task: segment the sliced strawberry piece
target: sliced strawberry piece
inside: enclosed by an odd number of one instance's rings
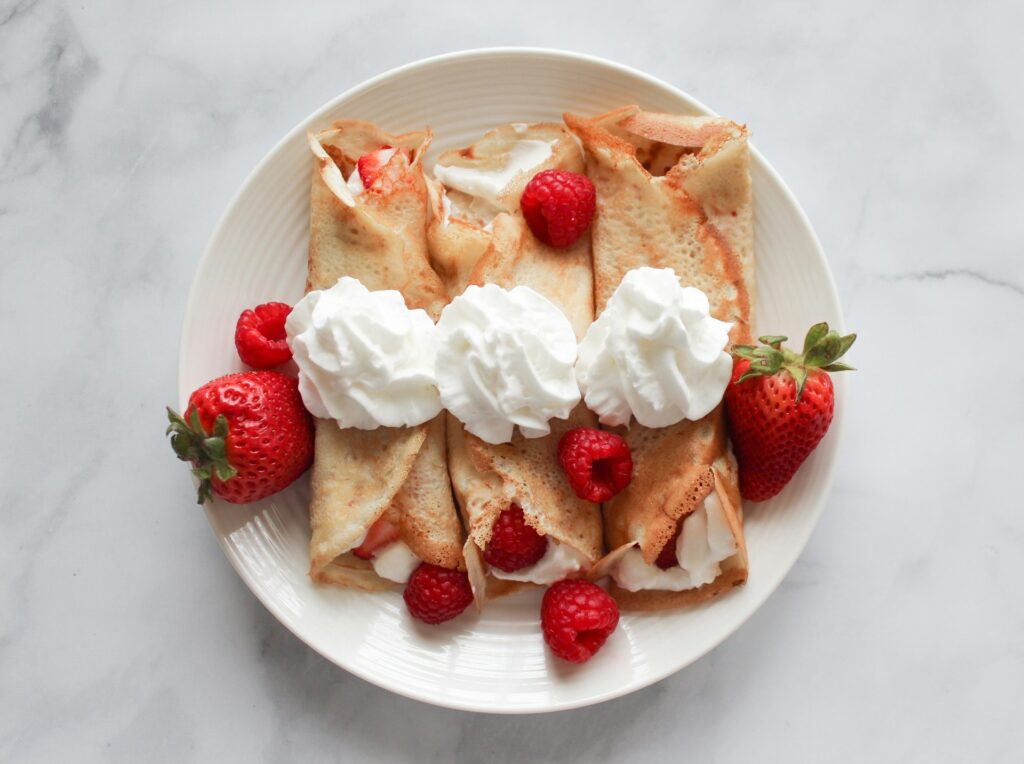
[[[386,145],[375,151],[364,155],[357,160],[357,168],[364,187],[369,189],[378,178],[382,170],[399,150]],[[403,154],[408,155],[408,151],[402,150]]]
[[[382,516],[370,527],[362,544],[351,551],[359,559],[370,560],[378,550],[396,541],[399,537],[399,528]]]
[[[677,554],[677,543],[683,527],[683,521],[679,521],[673,535],[661,550],[655,562],[658,568],[665,570],[679,565]]]

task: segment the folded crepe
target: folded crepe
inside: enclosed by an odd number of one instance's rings
[[[454,296],[461,293],[467,285],[493,283],[508,289],[521,285],[529,286],[560,307],[580,339],[593,319],[593,277],[589,236],[584,236],[571,249],[555,250],[533,237],[518,207],[524,187],[536,173],[549,168],[583,172],[583,155],[574,139],[562,126],[551,124],[514,124],[495,129],[471,146],[441,154],[435,175],[445,183],[428,179],[433,212],[428,231],[431,259]],[[574,575],[585,575],[602,553],[600,508],[575,496],[556,458],[559,439],[572,427],[596,426],[595,416],[581,403],[567,420],[551,420],[551,434],[530,440],[517,431],[511,442],[492,446],[466,431],[456,418],[448,416],[448,466],[468,536],[463,552],[478,607],[489,599],[533,584],[495,577],[482,558],[498,515],[514,503],[522,507],[528,524],[551,541],[568,547],[583,560]]]
[[[597,189],[597,211],[592,228],[596,308],[599,314],[627,272],[641,266],[673,268],[684,286],[695,286],[707,294],[714,317],[734,323],[729,337],[733,343],[750,342],[755,292],[752,215],[747,129],[718,117],[688,117],[649,113],[632,106],[589,119],[566,113],[565,122],[586,148],[588,174]],[[614,578],[609,590],[624,609],[657,610],[703,601],[746,581],[748,570],[736,463],[728,441],[721,404],[700,421],[684,421],[665,428],[648,428],[636,423],[617,430],[631,446],[634,470],[631,486],[605,506],[605,540],[610,552],[592,571],[593,578],[615,573],[629,551],[638,546],[644,564],[653,565],[682,522],[682,535],[704,533],[727,557],[719,562],[712,581],[674,591],[663,589],[626,590]]]
[[[431,138],[429,131],[392,135],[361,121],[338,121],[330,130],[308,137],[317,164],[312,177],[311,220],[307,290],[330,288],[344,275],[358,279],[370,290],[393,289],[402,293],[409,308],[423,308],[435,321],[448,300],[444,285],[429,263],[425,235],[429,205],[421,162]],[[390,588],[397,584],[377,575],[371,563],[350,553],[378,520],[386,520],[399,529],[399,537],[421,560],[447,568],[462,567],[462,533],[448,478],[445,437],[446,421],[443,413],[430,422],[411,428],[341,429],[335,421],[318,419],[315,424],[315,456],[311,476],[311,577],[314,581],[376,590]],[[384,146],[400,149],[390,158],[373,187],[355,196],[345,180],[355,171],[357,159]]]

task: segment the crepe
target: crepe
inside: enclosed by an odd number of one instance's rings
[[[308,290],[332,287],[342,275],[359,279],[369,290],[396,289],[402,293],[409,308],[423,308],[435,321],[447,300],[446,288],[429,263],[425,238],[428,204],[421,159],[431,139],[429,131],[392,135],[361,121],[340,121],[328,131],[308,137],[317,162],[312,179]],[[317,582],[354,586],[372,591],[398,585],[376,575],[371,564],[348,552],[380,517],[385,517],[399,528],[399,536],[421,560],[447,568],[462,568],[462,534],[448,479],[445,438],[446,421],[443,413],[427,424],[407,428],[341,429],[334,420],[315,420],[315,456],[311,476],[311,506],[310,576]],[[358,157],[386,146],[408,150],[408,159],[400,151],[391,158],[374,187],[355,197],[344,181],[354,171]]]
[[[714,317],[734,323],[729,338],[734,343],[751,341],[755,288],[749,157],[746,128],[724,119],[647,113],[632,105],[591,119],[565,114],[566,123],[583,144],[587,154],[587,173],[597,189],[597,212],[592,227],[596,308],[599,313],[628,271],[643,266],[674,269],[684,286],[696,286],[708,295]],[[629,592],[613,582],[609,590],[624,609],[657,610],[705,600],[746,581],[748,569],[736,465],[727,437],[721,405],[698,422],[684,421],[666,428],[648,428],[634,422],[629,428],[615,428],[630,444],[635,469],[630,487],[605,506],[605,541],[611,552],[593,569],[592,578],[608,574],[627,549],[638,544],[645,562],[651,565],[674,534],[679,522],[694,512],[714,489],[718,496],[738,551],[721,563],[721,573],[711,584],[678,592],[655,590]]]
[[[519,200],[526,184],[537,171],[555,168],[583,172],[583,156],[577,144],[564,128],[553,124],[507,125],[490,132],[472,146],[443,154],[437,164],[496,171],[507,164],[512,147],[520,140],[549,142],[551,155],[512,177],[488,203],[429,180],[433,214],[427,233],[433,263],[453,294],[460,294],[467,285],[493,283],[508,289],[521,285],[529,286],[552,301],[568,318],[579,340],[593,319],[593,279],[589,236],[583,236],[571,249],[555,250],[534,238],[519,210]],[[533,584],[499,579],[488,572],[481,555],[491,537],[493,523],[512,502],[522,506],[527,523],[541,533],[582,553],[591,564],[600,557],[602,549],[599,506],[576,498],[559,464],[556,452],[561,435],[573,427],[596,426],[596,417],[581,403],[566,421],[551,420],[551,434],[535,439],[524,438],[517,430],[510,443],[491,445],[465,431],[461,423],[450,415],[448,423],[448,451],[450,475],[468,535],[463,551],[478,607],[489,599]]]

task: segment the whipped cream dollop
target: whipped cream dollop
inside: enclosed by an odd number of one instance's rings
[[[400,540],[397,540],[376,552],[370,561],[378,576],[399,583],[406,583],[413,572],[422,561],[411,549],[407,544]]]
[[[656,565],[646,563],[639,548],[635,547],[628,550],[612,571],[612,575],[619,586],[630,591],[653,589],[677,591],[700,587],[715,580],[721,571],[720,563],[737,552],[736,540],[729,525],[717,493],[713,490],[695,511],[685,518],[676,546],[676,552],[679,565],[663,570]]]
[[[549,419],[567,418],[581,397],[573,372],[577,351],[576,338],[568,319],[554,304],[529,287],[520,286],[508,291],[492,283],[482,286],[470,286],[444,309],[437,325],[437,352],[436,375],[442,404],[464,424],[469,432],[492,444],[509,442],[517,425],[526,438],[542,437],[550,432]]]
[[[507,572],[491,565],[490,571],[496,578],[508,580],[530,582],[543,585],[554,583],[582,569],[589,562],[584,554],[572,547],[549,538],[547,548],[543,557],[531,566],[512,572]]]
[[[288,342],[299,370],[299,390],[306,408],[316,417],[335,419],[342,428],[375,429],[380,426],[412,426],[430,420],[441,411],[441,403],[434,376],[436,345],[435,325],[424,310],[408,310],[400,293],[393,290],[370,291],[358,280],[343,276],[333,288],[309,292],[293,308],[286,322]]]
[[[598,415],[601,422],[608,425],[627,425],[632,417],[646,427],[666,427],[684,419],[697,420],[709,413],[721,400],[731,375],[732,361],[725,349],[731,324],[711,318],[708,297],[697,288],[681,286],[674,270],[643,267],[629,271],[609,300],[602,314],[590,327],[580,345],[576,373],[587,406]]]

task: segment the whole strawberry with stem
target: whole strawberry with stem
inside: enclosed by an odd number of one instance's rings
[[[231,503],[249,503],[265,498],[285,488],[301,475],[313,463],[313,417],[304,408],[295,379],[275,371],[249,371],[226,375],[209,382],[193,392],[183,416],[168,408],[169,425],[166,432],[171,438],[171,445],[179,459],[192,463],[192,474],[199,479],[198,502],[203,503],[215,493]]]
[[[834,390],[829,373],[853,369],[839,360],[855,342],[856,334],[841,336],[823,322],[811,327],[806,336],[802,353],[797,354],[781,345],[789,338],[782,336],[764,336],[759,338],[762,346],[740,345],[733,347],[734,365],[731,381],[725,392],[725,403],[729,429],[738,463],[741,496],[749,501],[764,501],[778,494],[825,435],[832,421],[834,410]]]

